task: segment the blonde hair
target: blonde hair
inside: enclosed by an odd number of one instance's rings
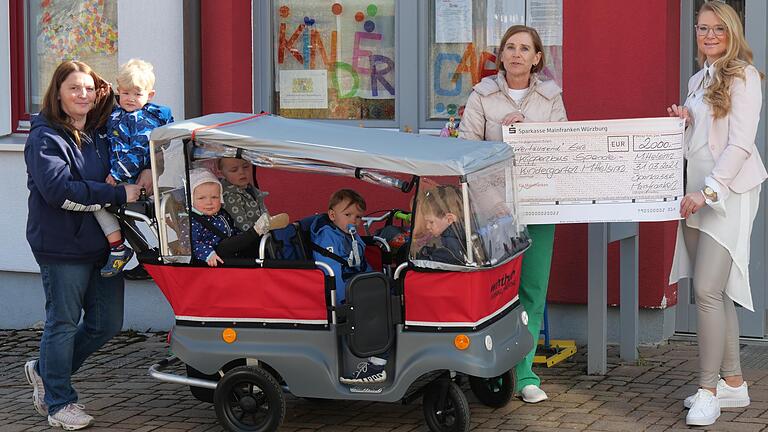
[[[430,214],[440,218],[445,217],[448,213],[452,214],[461,220],[463,213],[463,202],[461,193],[454,185],[439,185],[434,188],[426,191],[423,198],[422,203],[425,214]]]
[[[153,71],[153,67],[151,63],[138,59],[131,59],[121,66],[116,79],[119,87],[125,90],[135,88],[139,88],[143,90],[151,90],[154,88],[155,78]]]
[[[717,18],[721,20],[726,28],[727,40],[727,47],[724,55],[712,63],[716,65],[712,83],[708,88],[704,98],[711,108],[715,119],[721,118],[728,114],[731,109],[730,86],[735,78],[745,79],[745,68],[752,64],[753,56],[752,51],[745,40],[743,27],[740,19],[736,11],[726,3],[718,1],[710,1],[703,4],[699,10],[698,14],[707,11],[714,13]],[[700,50],[697,55],[699,64],[703,66],[706,60],[706,55]],[[761,79],[764,74],[760,73]]]

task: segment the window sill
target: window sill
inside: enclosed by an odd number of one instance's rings
[[[13,133],[13,134],[0,137],[0,152],[23,152],[25,144],[27,138],[27,134],[21,133]]]

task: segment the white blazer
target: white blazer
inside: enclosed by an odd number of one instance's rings
[[[743,193],[762,183],[768,176],[755,144],[762,102],[761,81],[759,73],[755,67],[751,65],[745,68],[745,79],[735,78],[730,85],[731,111],[725,116],[716,120],[712,115],[707,119],[693,119],[693,121],[710,121],[708,146],[716,163],[711,175],[719,183],[737,193]],[[700,85],[706,73],[704,68],[690,78],[688,85],[688,99]]]

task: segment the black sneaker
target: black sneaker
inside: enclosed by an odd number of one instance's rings
[[[129,270],[124,270],[123,273],[125,279],[130,280],[148,280],[152,279],[151,275],[144,269],[143,265],[140,264],[135,267]]]
[[[365,362],[360,362],[357,367],[357,370],[353,373],[351,377],[340,377],[340,382],[343,384],[374,384],[381,383],[386,381],[386,376],[385,365],[377,365],[367,361]]]

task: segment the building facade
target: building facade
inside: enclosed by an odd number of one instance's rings
[[[666,116],[665,107],[681,101],[681,90],[694,70],[693,26],[698,0],[652,0],[628,3],[605,0],[319,0],[180,0],[157,2],[146,0],[4,0],[0,4],[0,57],[9,59],[0,70],[0,193],[6,200],[6,211],[0,214],[0,228],[5,245],[0,252],[0,328],[25,328],[43,319],[43,299],[38,270],[25,239],[26,179],[22,153],[29,113],[35,112],[53,67],[63,58],[81,58],[111,81],[119,64],[137,56],[155,64],[157,102],[171,107],[177,119],[222,111],[270,112],[285,116],[420,133],[436,133],[451,116],[459,117],[472,85],[493,72],[499,37],[510,24],[524,23],[540,30],[548,59],[544,74],[561,84],[569,120],[586,120]],[[689,288],[667,284],[676,232],[676,222],[640,224],[640,271],[641,341],[660,341],[676,331],[696,331]],[[586,334],[587,262],[587,225],[558,225],[550,286],[550,325],[553,337],[583,340]],[[341,184],[341,180],[306,176],[298,181],[314,189],[297,199],[296,177],[267,172],[261,187],[271,192],[267,202],[272,211],[286,211],[295,218],[325,210],[328,195]],[[129,283],[125,325],[134,328],[169,328],[173,315],[153,283]],[[765,333],[765,218],[762,209],[753,235],[752,282],[758,313],[742,317],[743,334],[761,338]],[[742,13],[758,69],[765,70],[767,6],[760,0],[729,1]],[[618,246],[609,246],[609,304],[618,305]],[[392,206],[375,186],[361,185],[359,189],[368,198],[370,210]],[[765,109],[758,146],[765,156]],[[407,206],[406,198],[394,197],[396,205]],[[609,325],[609,339],[616,329]]]

